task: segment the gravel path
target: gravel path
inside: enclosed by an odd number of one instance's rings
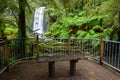
[[[38,63],[34,61],[31,61],[21,62],[16,65],[14,65],[11,69],[11,71],[6,73],[7,72],[3,73],[0,77],[0,80],[120,80],[120,75],[118,74],[117,74],[109,69],[107,69],[107,67],[102,66],[95,62],[87,60],[79,60],[79,62],[77,64],[76,68],[77,72],[76,70],[76,75],[74,76],[69,76],[69,62],[67,61],[60,62],[56,62],[55,66],[56,70],[56,75],[54,79],[50,78],[48,78],[48,64],[46,63]]]

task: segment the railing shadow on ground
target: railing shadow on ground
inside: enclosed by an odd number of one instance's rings
[[[51,39],[44,38],[36,40],[34,39],[14,39],[5,41],[1,41],[0,44],[0,73],[1,73],[11,65],[11,64],[20,60],[29,59],[35,59],[40,56],[50,56],[48,57],[55,56],[60,56],[64,57],[64,56],[69,54],[80,55],[84,55],[84,57],[95,59],[98,60],[102,65],[102,63],[107,65],[116,70],[120,72],[120,42],[114,41],[105,40],[97,39],[83,39],[85,38],[77,39],[65,39],[57,38]]]

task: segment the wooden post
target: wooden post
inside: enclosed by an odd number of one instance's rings
[[[70,60],[70,74],[71,76],[75,75],[76,71],[76,64],[77,60]]]
[[[38,60],[39,54],[39,38],[37,34],[36,39],[36,48],[37,58]]]
[[[68,54],[72,53],[71,52],[71,42],[70,37],[69,35],[68,42]]]
[[[101,38],[100,51],[100,61],[99,62],[102,66],[103,62],[102,64],[104,52],[104,42],[102,38]]]
[[[4,63],[7,68],[7,72],[9,69],[9,61],[8,57],[9,59],[8,52],[8,48],[7,43],[7,39],[8,38],[4,37],[5,43],[5,45],[3,45],[4,52],[3,57],[4,55]]]
[[[31,42],[30,47],[29,57],[33,57],[34,51],[34,44],[32,43]]]
[[[49,75],[49,77],[54,78],[55,76],[55,62],[53,61],[52,61],[48,62]]]

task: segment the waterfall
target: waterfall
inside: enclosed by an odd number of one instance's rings
[[[45,16],[44,11],[45,7],[39,7],[41,8],[36,8],[34,16],[33,30],[33,31],[38,34],[39,34],[39,38],[42,38],[46,30]]]

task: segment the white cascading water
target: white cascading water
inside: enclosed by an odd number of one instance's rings
[[[45,33],[44,28],[45,27],[44,24],[44,11],[45,7],[39,7],[41,8],[36,8],[34,16],[33,30],[33,31],[38,34],[39,34],[39,38],[42,38],[44,33]]]

